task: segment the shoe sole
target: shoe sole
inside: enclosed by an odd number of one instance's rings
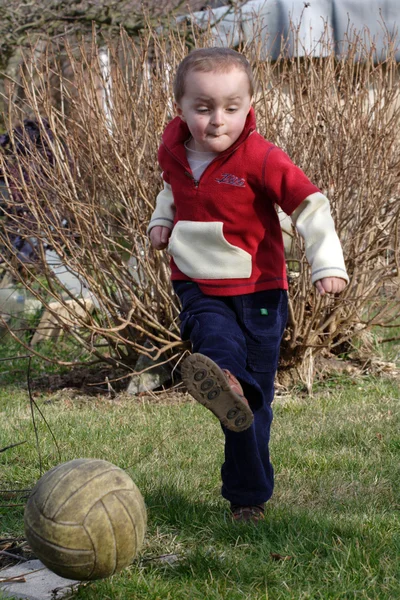
[[[198,353],[195,353],[186,358],[181,367],[181,373],[182,379],[187,388],[188,392],[199,402],[213,413],[227,429],[237,432],[244,431],[250,427],[254,418],[251,410],[246,403],[243,402],[239,395],[232,391],[224,374],[220,368],[208,357]]]

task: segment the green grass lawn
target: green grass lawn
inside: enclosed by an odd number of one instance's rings
[[[117,400],[81,396],[69,390],[35,396],[57,440],[63,462],[78,457],[95,457],[105,459],[127,470],[142,491],[148,510],[148,530],[142,552],[135,564],[109,579],[84,585],[75,595],[76,599],[198,600],[363,599],[395,600],[400,597],[400,438],[399,383],[395,379],[358,378],[334,377],[317,387],[313,398],[293,394],[276,399],[272,441],[272,452],[276,473],[276,492],[268,507],[266,521],[257,527],[232,523],[220,493],[219,469],[223,458],[223,438],[218,422],[204,408],[179,393],[162,399],[120,396]],[[0,390],[1,429],[0,448],[21,441],[27,443],[1,453],[0,489],[30,488],[39,477],[39,464],[27,393],[23,388],[7,385]],[[0,508],[2,538],[23,535],[23,506]],[[38,417],[38,431],[44,471],[60,462],[56,448],[42,420]],[[162,555],[172,555],[173,565],[159,559]]]

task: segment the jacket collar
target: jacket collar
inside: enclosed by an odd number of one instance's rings
[[[167,126],[164,131],[162,138],[162,141],[167,150],[178,158],[186,160],[186,152],[183,144],[190,138],[190,132],[186,123],[179,117],[175,117]],[[247,138],[256,128],[256,122],[254,108],[251,107],[246,119],[245,125],[241,134],[236,142],[226,150],[219,155],[222,156],[229,154],[244,142]]]

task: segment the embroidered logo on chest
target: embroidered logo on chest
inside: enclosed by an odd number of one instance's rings
[[[237,176],[227,173],[223,173],[221,177],[216,179],[217,182],[235,186],[236,187],[245,187],[245,179],[237,177]]]

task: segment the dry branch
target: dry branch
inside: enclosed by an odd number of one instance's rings
[[[22,442],[13,443],[13,444],[7,446],[0,449],[0,453],[1,453],[7,450],[21,445],[25,443],[26,443],[26,441],[22,441]]]

